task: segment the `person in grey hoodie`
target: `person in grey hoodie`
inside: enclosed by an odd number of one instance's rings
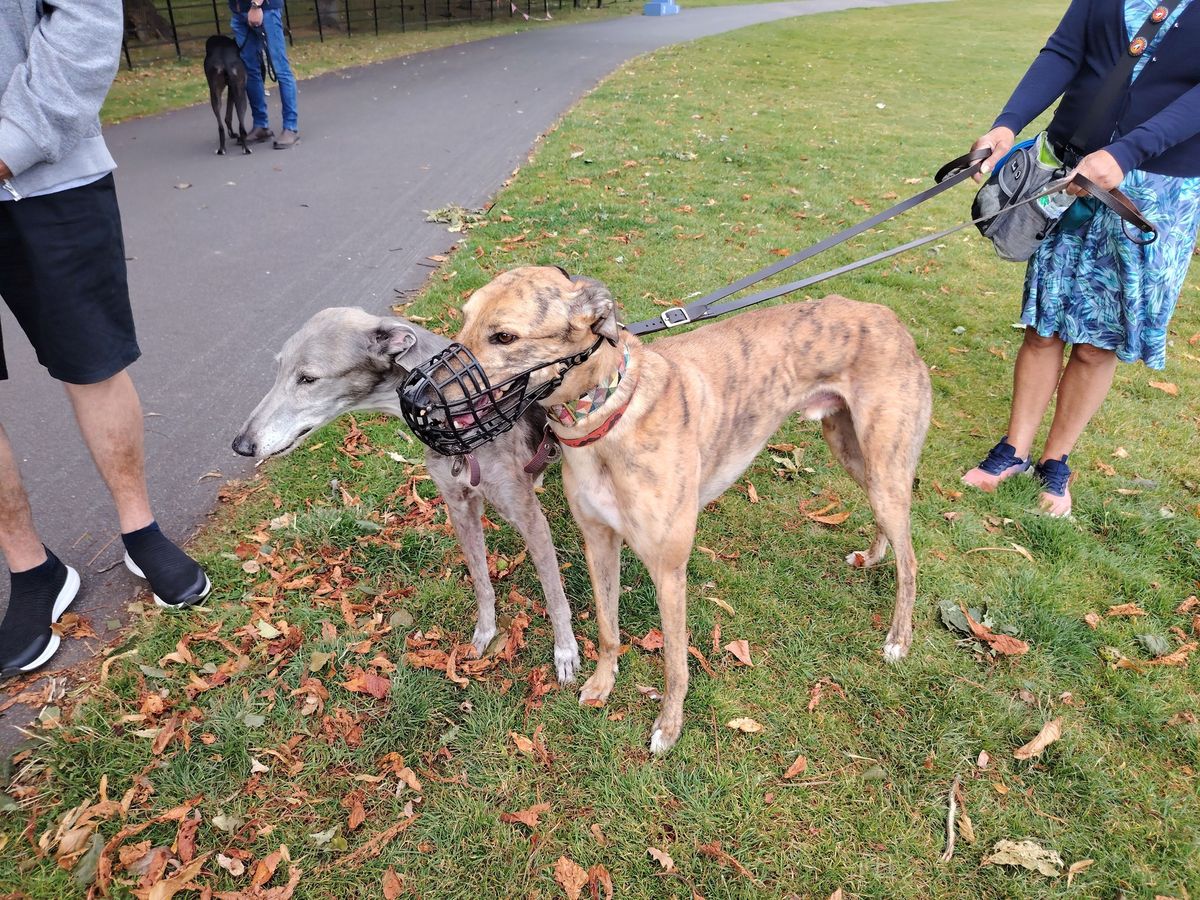
[[[158,604],[181,609],[203,600],[211,586],[202,568],[160,532],[151,510],[144,474],[142,417],[139,399],[126,368],[140,356],[127,289],[124,245],[112,171],[116,167],[102,137],[98,113],[117,69],[123,26],[122,0],[6,0],[0,7],[0,294],[34,348],[40,363],[65,387],[83,437],[115,503],[130,571],[148,580]],[[0,630],[0,678],[28,672],[46,663],[58,649],[60,639],[50,629],[76,597],[80,576],[44,546],[36,530],[13,450],[0,422],[0,548],[11,574],[11,592]],[[0,335],[0,380],[8,378]]]

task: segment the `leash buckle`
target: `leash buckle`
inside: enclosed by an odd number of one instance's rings
[[[689,314],[685,308],[681,307],[676,307],[665,310],[661,315],[661,318],[666,328],[676,327],[688,324],[692,321]],[[672,319],[671,314],[678,314],[678,318]]]

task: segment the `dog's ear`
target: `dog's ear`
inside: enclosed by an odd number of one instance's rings
[[[597,280],[577,277],[574,282],[577,289],[571,300],[569,315],[572,326],[585,329],[614,345],[618,342],[619,328],[616,316],[616,305],[607,287]]]
[[[387,358],[392,361],[397,357],[407,352],[416,345],[418,339],[416,333],[409,325],[393,322],[382,322],[371,331],[369,338],[371,351],[374,355]]]

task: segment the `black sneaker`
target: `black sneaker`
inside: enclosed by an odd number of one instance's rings
[[[182,550],[163,534],[156,522],[135,532],[121,535],[126,548],[124,560],[126,568],[136,576],[149,582],[156,605],[166,608],[182,609],[197,605],[205,599],[211,590],[211,584],[204,570]]]
[[[51,630],[51,625],[59,620],[77,596],[81,580],[76,570],[64,564],[47,549],[47,560],[35,569],[11,574],[12,587],[7,612],[0,626],[0,678],[15,677],[35,670],[48,662],[59,649],[61,638]]]

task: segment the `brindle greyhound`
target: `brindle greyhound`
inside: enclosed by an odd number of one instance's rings
[[[595,672],[582,687],[581,702],[605,701],[614,685],[618,650],[619,551],[626,542],[647,566],[657,590],[665,647],[666,691],[649,746],[656,754],[668,750],[679,738],[687,683],[686,571],[699,511],[737,479],[785,419],[796,411],[821,422],[824,436],[837,459],[866,492],[876,519],[876,535],[869,549],[846,557],[853,566],[874,566],[883,560],[890,540],[896,552],[897,596],[882,655],[893,663],[906,655],[911,645],[916,563],[910,532],[911,487],[931,414],[930,378],[909,333],[891,310],[835,296],[751,312],[644,346],[618,325],[615,303],[603,284],[587,279],[569,279],[557,268],[524,267],[507,272],[475,292],[464,307],[465,324],[458,338],[475,356],[493,384],[545,362],[568,357],[606,339],[584,363],[569,370],[560,386],[544,401],[554,433],[563,444],[564,486],[574,516],[582,532],[597,608],[600,656]],[[560,373],[543,368],[534,374],[530,389]]]
[[[401,416],[397,390],[410,370],[443,350],[451,342],[403,319],[379,317],[353,308],[322,309],[288,339],[279,355],[276,382],[252,413],[232,444],[240,455],[262,458],[283,455],[298,447],[313,431],[345,412],[362,409]],[[560,683],[572,682],[579,667],[579,654],[550,531],[534,489],[535,477],[524,470],[537,445],[546,418],[540,409],[533,409],[518,426],[477,451],[478,484],[473,487],[466,471],[460,471],[455,459],[426,450],[426,466],[445,501],[473,581],[479,614],[472,642],[481,655],[496,634],[495,593],[489,575],[481,518],[485,499],[522,534],[542,584],[553,629],[555,668]]]

